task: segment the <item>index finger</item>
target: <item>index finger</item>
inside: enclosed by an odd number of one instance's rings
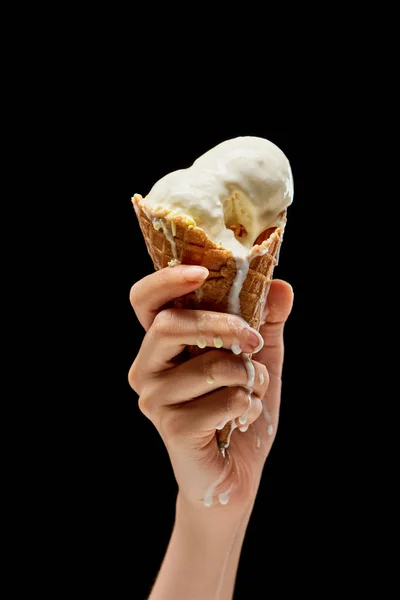
[[[177,265],[173,267],[166,267],[147,276],[135,283],[131,289],[130,294],[130,300],[139,321],[147,332],[160,309],[167,303],[176,298],[178,298],[200,287],[209,274],[208,269],[204,267],[195,265]]]

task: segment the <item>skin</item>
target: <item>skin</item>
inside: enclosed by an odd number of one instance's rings
[[[141,348],[129,372],[129,383],[138,395],[140,409],[155,425],[167,448],[178,485],[175,525],[164,561],[150,596],[149,600],[188,600],[228,600],[232,598],[238,562],[247,525],[256,496],[264,464],[273,443],[278,424],[281,389],[281,376],[284,352],[283,329],[293,304],[293,292],[290,284],[276,279],[271,284],[264,316],[265,323],[259,329],[265,345],[251,358],[255,371],[254,392],[246,424],[248,431],[234,430],[224,459],[218,447],[216,429],[223,422],[234,420],[240,428],[239,418],[250,407],[246,387],[248,376],[242,357],[229,351],[233,343],[239,343],[244,353],[253,354],[261,339],[242,319],[227,314],[167,308],[170,301],[200,287],[208,273],[206,268],[180,265],[156,272],[137,282],[131,290],[130,299],[138,319],[146,331]],[[189,360],[181,353],[187,345],[195,345],[200,335],[205,337],[209,351]],[[204,506],[204,497],[210,486],[220,479],[215,489],[211,507]],[[218,495],[229,490],[229,503],[220,504]],[[216,349],[213,342],[217,336],[223,339],[223,348]],[[265,419],[265,408],[271,417]]]

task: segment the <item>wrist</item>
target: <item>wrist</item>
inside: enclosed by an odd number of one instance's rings
[[[194,532],[198,532],[200,536],[213,538],[222,536],[229,537],[233,534],[240,528],[247,525],[249,519],[254,505],[254,499],[248,502],[244,505],[225,505],[217,504],[208,508],[202,501],[195,504],[186,498],[184,494],[178,492],[176,504],[176,513],[175,526],[183,525],[186,528],[191,528]]]
[[[203,600],[211,598],[232,598],[238,562],[252,506],[248,505],[246,509],[229,511],[227,506],[207,507],[200,503],[196,505],[186,499],[182,493],[178,493],[176,505],[176,515],[174,527],[166,555],[155,585],[150,596],[151,600],[163,600],[173,598],[177,600]]]

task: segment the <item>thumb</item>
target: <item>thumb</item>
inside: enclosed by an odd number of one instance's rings
[[[135,283],[130,292],[130,300],[138,319],[147,332],[156,315],[166,304],[172,300],[197,289],[203,284],[209,273],[208,269],[204,267],[196,265],[178,265],[173,268],[169,267],[156,271]]]
[[[264,321],[260,328],[260,333],[264,340],[264,345],[261,351],[256,355],[256,359],[267,367],[269,373],[281,377],[284,352],[283,335],[284,326],[290,314],[293,303],[293,289],[287,282],[280,280],[272,280],[264,313]]]

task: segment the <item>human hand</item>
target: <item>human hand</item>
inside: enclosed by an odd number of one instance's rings
[[[199,508],[212,503],[216,508],[229,502],[230,509],[247,507],[255,498],[265,460],[271,448],[278,424],[283,356],[283,328],[292,306],[293,294],[291,287],[283,281],[276,280],[271,283],[266,309],[265,323],[261,326],[259,335],[240,318],[231,315],[200,310],[185,310],[164,308],[170,301],[200,287],[208,273],[206,269],[193,266],[180,265],[156,272],[137,282],[131,290],[131,301],[137,316],[146,331],[141,348],[130,370],[129,383],[138,394],[140,410],[155,424],[167,448],[181,495],[188,504]],[[260,346],[260,333],[265,345],[251,361],[255,371],[252,401],[249,407],[248,374],[244,360],[230,351],[232,345],[239,345],[244,353],[253,354]],[[217,444],[216,429],[228,421],[233,421],[239,427],[232,432],[225,459]],[[188,361],[182,352],[187,345],[195,345],[200,337],[211,350]]]

